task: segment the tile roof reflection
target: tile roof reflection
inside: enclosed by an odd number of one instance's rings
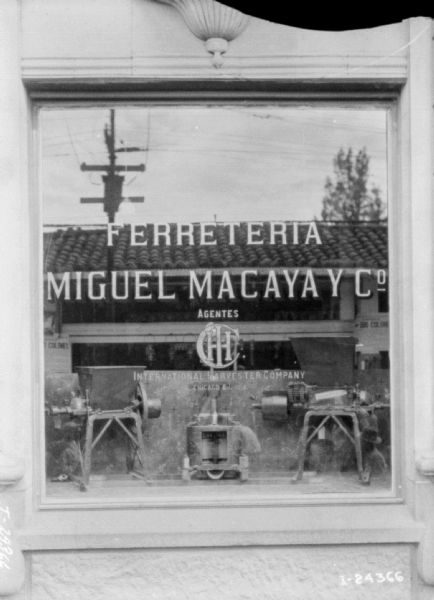
[[[271,244],[266,236],[263,245],[247,245],[247,223],[242,223],[235,238],[235,245],[230,245],[227,231],[222,224],[217,224],[215,231],[216,245],[201,245],[198,233],[194,233],[194,245],[187,245],[186,240],[182,246],[177,246],[174,235],[170,246],[162,245],[130,246],[130,226],[123,226],[114,238],[113,270],[159,269],[176,270],[202,268],[304,268],[388,268],[388,244],[387,227],[384,222],[317,222],[322,244],[311,242],[306,244],[301,236],[299,244],[293,244],[291,238],[287,244],[279,243]],[[70,227],[44,233],[44,270],[59,273],[70,271],[94,271],[107,269],[107,228],[83,229],[79,227]]]

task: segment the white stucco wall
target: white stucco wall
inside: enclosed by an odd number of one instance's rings
[[[156,600],[245,600],[260,598],[266,600],[281,600],[288,598],[295,600],[383,600],[406,600],[412,598],[411,549],[406,546],[373,547],[365,545],[354,547],[295,547],[282,549],[270,548],[238,548],[160,551],[74,552],[35,554],[32,558],[32,600],[73,599],[90,595],[95,600],[116,600],[121,597],[131,600],[147,597]]]

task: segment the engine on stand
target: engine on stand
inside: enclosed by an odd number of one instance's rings
[[[193,478],[207,478],[211,480],[219,480],[225,477],[239,477],[239,481],[247,481],[249,474],[249,454],[260,452],[260,445],[255,433],[247,426],[243,425],[229,412],[221,407],[222,401],[222,392],[230,387],[228,383],[217,378],[211,378],[210,383],[203,386],[207,389],[201,399],[201,406],[193,421],[187,425],[186,434],[186,452],[183,465],[182,476],[184,481],[189,481]]]
[[[58,481],[72,480],[77,483],[82,491],[86,491],[89,484],[92,462],[92,452],[112,426],[116,426],[125,434],[127,441],[125,461],[127,472],[133,472],[136,457],[139,461],[141,469],[137,474],[145,479],[146,452],[143,436],[149,420],[159,418],[161,414],[161,399],[148,399],[145,387],[141,382],[136,380],[134,374],[138,368],[122,367],[80,367],[79,372],[80,394],[74,394],[70,401],[60,406],[48,406],[47,411],[53,418],[55,428],[61,428],[73,434],[63,453],[64,473],[54,479]],[[64,420],[64,415],[70,418]]]
[[[327,431],[332,439],[328,440],[334,452],[338,451],[337,435],[350,444],[354,449],[359,480],[363,484],[369,484],[374,464],[382,473],[387,469],[386,460],[378,448],[382,441],[378,434],[377,409],[388,409],[390,405],[371,401],[368,393],[357,386],[347,386],[343,388],[320,389],[316,386],[310,386],[302,382],[288,384],[287,390],[265,390],[260,401],[253,404],[253,408],[260,410],[264,419],[272,421],[282,421],[298,417],[302,422],[298,446],[297,472],[293,479],[294,483],[302,479],[309,444],[319,437],[325,436]]]

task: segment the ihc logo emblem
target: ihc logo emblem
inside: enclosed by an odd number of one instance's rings
[[[238,330],[232,328],[227,325],[219,324],[209,323],[199,335],[196,346],[198,354],[202,362],[209,367],[217,369],[221,369],[226,368],[234,364],[239,355],[238,349],[239,335]]]

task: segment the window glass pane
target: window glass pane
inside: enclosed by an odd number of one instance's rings
[[[97,498],[224,496],[242,494],[245,498],[275,495],[389,493],[391,476],[390,423],[386,107],[313,104],[309,106],[279,105],[150,105],[139,107],[59,107],[40,110],[41,149],[45,403],[46,490],[49,497],[80,497],[80,491]]]

